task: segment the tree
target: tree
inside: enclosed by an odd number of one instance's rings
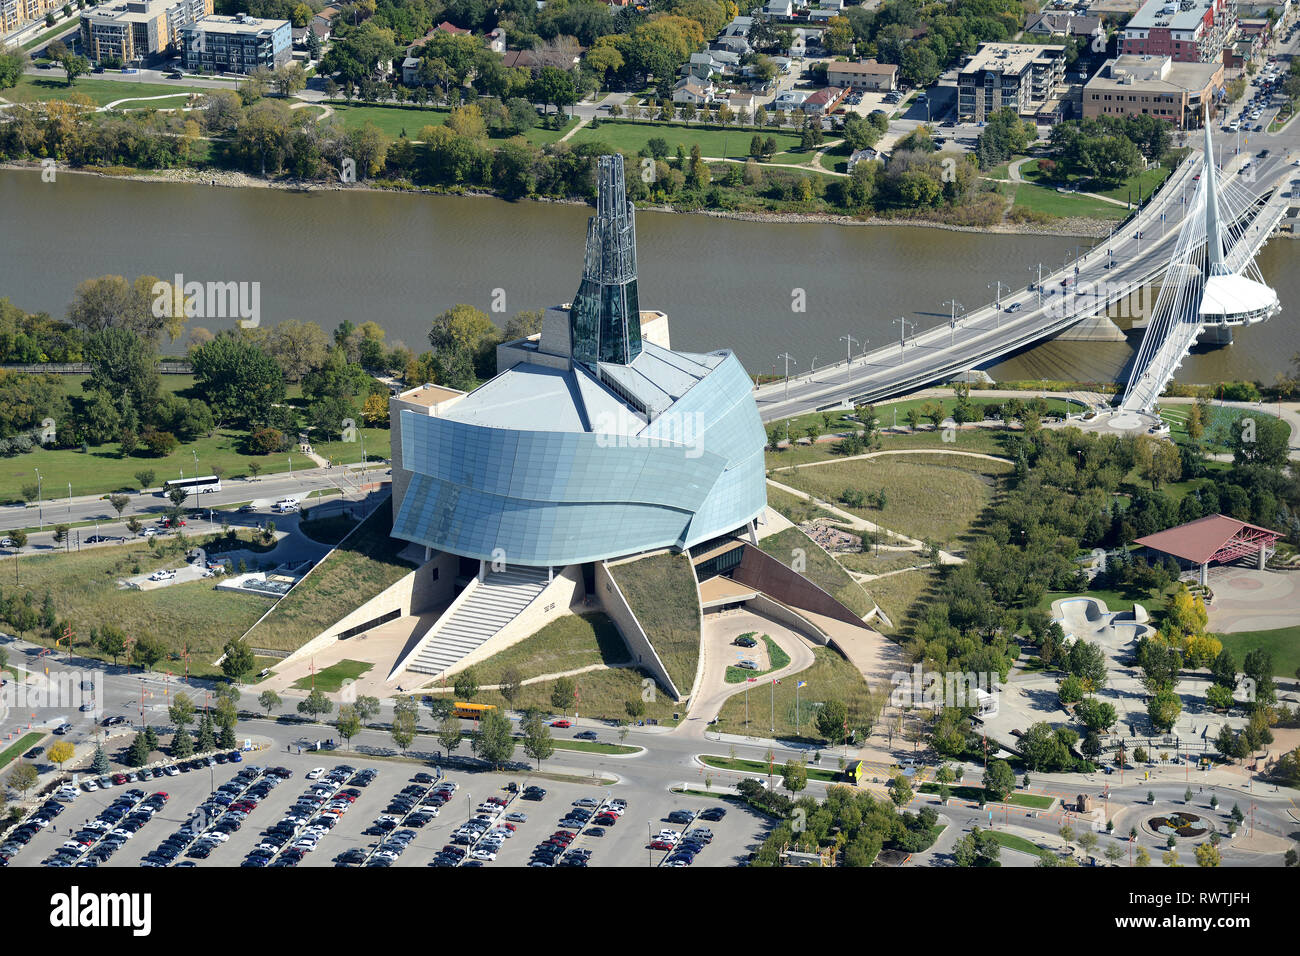
[[[364,726],[378,714],[380,710],[380,701],[375,696],[358,696],[354,703],[354,707]]]
[[[27,53],[16,46],[0,46],[0,90],[11,88],[17,85],[30,61]]]
[[[183,735],[187,727],[193,722],[196,711],[195,705],[191,697],[183,691],[176,693],[169,704],[168,711],[169,718],[176,728],[178,735]]]
[[[803,762],[792,759],[786,762],[783,769],[783,785],[790,793],[792,797],[806,788],[807,782],[807,771]]]
[[[1149,718],[1157,729],[1163,732],[1169,731],[1177,720],[1181,712],[1181,700],[1177,694],[1170,690],[1162,690],[1153,697],[1148,705],[1147,712]]]
[[[38,783],[38,774],[35,766],[26,762],[19,762],[9,774],[6,781],[8,785],[19,791],[25,796],[28,791]]]
[[[890,790],[890,798],[898,808],[904,806],[913,799],[914,793],[907,777],[900,773],[893,780],[893,784]]]
[[[225,646],[221,667],[224,674],[236,683],[241,683],[255,667],[255,654],[245,641],[240,639],[228,642]]]
[[[147,671],[151,671],[153,666],[166,656],[167,648],[161,639],[151,634],[147,633],[141,635],[135,642],[132,648],[131,657],[132,661]]]
[[[336,720],[336,730],[343,739],[348,742],[350,750],[350,740],[361,731],[361,721],[354,705],[345,704],[340,706],[338,716]]]
[[[472,746],[473,752],[479,757],[492,765],[494,769],[498,769],[513,756],[516,744],[509,719],[497,709],[493,708],[484,712],[477,735],[473,739]]]
[[[446,751],[449,757],[458,749],[463,739],[461,719],[452,713],[448,713],[442,720],[439,726],[438,739]]]
[[[524,735],[523,749],[526,754],[537,762],[539,771],[542,761],[553,755],[555,747],[549,728],[539,714],[534,713],[525,722],[523,727]]]
[[[551,703],[553,707],[565,714],[575,701],[576,687],[572,679],[567,677],[562,677],[553,682],[550,698]]]
[[[404,752],[409,748],[415,739],[418,731],[416,715],[411,709],[395,709],[390,731],[392,738],[399,748]]]
[[[1162,484],[1179,480],[1182,474],[1181,457],[1176,445],[1171,442],[1145,434],[1138,436],[1134,449],[1136,467],[1140,476],[1151,484],[1154,491]]]
[[[499,678],[498,685],[499,692],[508,705],[513,708],[515,702],[521,690],[523,677],[518,668],[508,665],[502,672]]]
[[[282,698],[274,691],[269,689],[260,693],[258,699],[259,704],[269,716],[272,711],[282,706]]]
[[[1001,801],[1015,789],[1015,776],[1009,764],[1004,760],[993,760],[988,766],[983,778],[983,787],[992,801]]]
[[[153,470],[146,469],[134,472],[134,476],[139,484],[142,492],[152,486],[155,480],[155,473]]]
[[[49,759],[61,770],[64,763],[73,757],[74,753],[73,745],[67,741],[58,741],[49,748],[48,755]]]
[[[1195,856],[1198,866],[1206,868],[1217,867],[1221,864],[1221,854],[1217,846],[1210,842],[1205,842],[1197,846],[1195,850]]]
[[[217,745],[213,722],[211,714],[206,711],[200,719],[196,747],[196,752],[203,753],[215,750]]]
[[[469,702],[478,694],[479,686],[474,668],[470,667],[457,674],[454,685],[454,692],[458,700]]]
[[[313,688],[307,698],[297,704],[298,712],[309,716],[313,719],[317,719],[322,716],[330,714],[333,710],[333,704],[319,688]]]
[[[102,744],[97,742],[91,765],[91,772],[100,775],[108,773],[110,769],[110,763],[106,753],[103,748]]]
[[[817,712],[816,723],[818,732],[823,738],[832,743],[840,742],[845,739],[845,727],[847,720],[847,708],[843,702],[838,700],[827,700]]]
[[[284,376],[278,364],[259,344],[234,332],[224,332],[209,342],[191,349],[190,358],[196,380],[195,387],[204,397],[218,422],[237,420],[248,422],[265,422],[272,406],[283,401],[285,390]]]

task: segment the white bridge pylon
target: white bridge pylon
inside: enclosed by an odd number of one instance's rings
[[[1217,342],[1231,342],[1231,328],[1262,322],[1281,310],[1277,293],[1265,283],[1253,256],[1266,237],[1250,233],[1255,216],[1259,214],[1258,197],[1242,183],[1241,172],[1226,177],[1216,166],[1207,115],[1200,178],[1169,263],[1121,403],[1121,412],[1151,414],[1158,398],[1200,335],[1213,334]]]

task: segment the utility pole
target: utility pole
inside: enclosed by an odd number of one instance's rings
[[[792,361],[797,366],[797,361],[793,360],[791,356],[787,353],[777,356],[778,360],[784,359],[785,363],[785,400],[788,400],[789,376],[789,368]]]
[[[840,341],[846,341],[846,368],[851,367],[851,349],[853,344],[859,342],[851,334],[847,334],[840,337]]]
[[[906,325],[911,324],[914,328],[915,323],[909,323],[904,317],[900,316],[897,320],[893,320],[900,325],[900,351],[905,349],[905,335]]]
[[[996,296],[995,306],[996,310],[995,317],[996,327],[1000,327],[1000,315],[1002,311],[1000,296],[1002,284],[1000,280],[996,280],[992,285],[996,287],[995,298]]]

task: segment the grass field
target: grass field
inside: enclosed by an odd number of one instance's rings
[[[24,735],[0,753],[0,769],[4,768],[12,761],[28,750],[47,735],[43,732],[32,732]]]
[[[1050,612],[1053,601],[1074,597],[1090,597],[1097,598],[1105,602],[1108,611],[1130,611],[1135,603],[1140,604],[1150,612],[1157,613],[1163,608],[1167,597],[1172,591],[1172,587],[1162,592],[1155,592],[1143,589],[1120,592],[1113,590],[1090,590],[1079,592],[1046,592],[1037,607]]]
[[[1042,187],[1031,183],[1003,184],[1001,190],[1004,194],[1013,197],[1013,207],[1056,218],[1069,218],[1073,217],[1121,220],[1127,217],[1128,211],[1122,206],[1080,194],[1068,193],[1059,193],[1053,188]]]
[[[807,155],[800,153],[793,159],[781,158],[780,154],[800,148],[800,139],[797,134],[772,130],[759,131],[747,128],[724,130],[672,124],[603,119],[599,128],[584,127],[569,139],[570,143],[603,143],[615,149],[632,153],[640,151],[651,138],[659,137],[665,140],[671,157],[679,144],[689,153],[692,145],[698,144],[703,156],[736,159],[748,159],[751,139],[756,133],[766,138],[770,136],[776,139],[778,147],[777,161],[798,163],[807,159]]]
[[[1012,792],[1003,802],[1010,805],[1042,810],[1050,809],[1056,802],[1056,798],[1035,794]],[[972,801],[977,801],[986,793],[982,788],[971,786],[959,786],[948,785],[952,795],[961,799]],[[921,792],[928,793],[938,793],[940,785],[931,781],[920,785]]]
[[[798,675],[807,685],[798,691],[798,708],[796,712],[796,681],[783,681],[778,685],[768,684],[747,694],[736,694],[722,706],[715,729],[720,733],[754,734],[764,737],[771,736],[772,695],[775,694],[775,738],[780,739],[797,739],[816,742],[825,740],[818,733],[815,722],[816,714],[823,701],[838,700],[845,702],[850,715],[850,730],[854,727],[852,715],[865,712],[868,707],[869,688],[861,673],[836,651],[825,647],[814,647],[814,664]],[[749,696],[749,719],[746,723],[746,696]]]
[[[396,556],[406,543],[391,537],[391,509],[386,501],[381,503],[344,543],[330,553],[274,607],[270,614],[248,633],[249,646],[281,650],[295,650],[345,615],[398,581],[414,568]]]
[[[1040,857],[1046,849],[1036,844],[1019,836],[994,829],[989,831],[994,839],[1004,848]]]
[[[927,448],[969,451],[993,455],[1003,455],[1003,439],[1010,432],[1001,429],[978,427],[958,429],[952,435],[953,441],[944,441],[944,432],[923,424],[918,432],[887,433],[879,435],[879,450],[899,450],[913,448]],[[799,445],[765,453],[765,462],[771,476],[780,479],[779,469],[815,461],[829,461],[842,457],[834,452],[835,441],[820,441],[814,445]],[[886,406],[877,413],[882,425],[892,425],[893,415]],[[799,434],[792,426],[791,435]],[[900,416],[900,427],[906,428]]]
[[[77,29],[80,25],[80,15],[74,16],[60,20],[52,27],[39,33],[34,37],[21,45],[21,49],[29,52],[54,39],[70,29]]]
[[[67,99],[72,94],[82,94],[99,106],[127,98],[139,98],[181,94],[207,94],[210,90],[176,84],[142,83],[81,77],[70,88],[62,76],[24,76],[15,87],[4,91],[3,97],[11,102],[30,102]],[[186,105],[179,97],[174,100],[160,100],[123,104],[123,108],[146,106],[169,108]]]
[[[1082,186],[1085,190],[1123,202],[1130,199],[1134,202],[1138,201],[1139,191],[1142,198],[1150,196],[1168,177],[1172,170],[1164,165],[1142,170],[1116,186],[1108,189],[1093,189],[1089,183]],[[1021,165],[1020,170],[1022,178],[1053,190],[1058,183],[1049,184],[1041,175],[1038,168],[1039,160],[1033,159]],[[1078,181],[1078,177],[1070,176],[1066,182],[1073,183]]]
[[[815,518],[836,518],[832,513],[806,499],[801,498],[782,489],[769,484],[767,488],[767,501],[770,506],[789,520],[797,524]]]
[[[338,692],[346,680],[354,680],[373,668],[374,664],[348,659],[344,659],[311,675],[301,678],[292,685],[293,689],[307,691],[315,688],[327,693]]]
[[[610,572],[655,649],[681,695],[689,694],[695,679],[700,647],[700,611],[692,567],[688,556],[663,553],[610,568]]]
[[[769,766],[767,762],[749,759],[724,757],[712,755],[704,755],[699,758],[707,765],[714,768],[747,772],[762,776],[766,776],[770,772],[777,781],[782,777],[784,764],[775,762]],[[811,766],[806,766],[807,778],[828,782],[842,781],[845,775],[838,771]]]
[[[797,469],[793,474],[783,473],[777,480],[836,504],[840,508],[893,531],[946,546],[955,545],[971,532],[975,523],[996,493],[996,478],[1012,471],[1010,464],[957,456],[908,455],[849,461]],[[838,499],[847,488],[870,494],[883,491],[886,495],[885,508],[851,507]]]
[[[44,500],[48,502],[67,497],[70,483],[72,496],[140,491],[134,473],[144,470],[155,472],[154,487],[169,479],[195,475],[195,454],[199,473],[212,475],[214,468],[223,468],[223,482],[247,478],[251,461],[260,462],[262,475],[316,467],[310,460],[296,453],[251,456],[243,453],[246,432],[220,428],[212,435],[178,446],[170,455],[160,458],[140,452],[122,458],[118,444],[91,446],[85,454],[78,449],[54,449],[38,448],[24,455],[0,459],[0,503],[21,503],[23,485],[36,483],[35,469],[39,469]],[[354,443],[320,440],[314,449],[322,456],[343,463],[361,462],[362,446],[360,439]],[[365,452],[369,458],[388,458],[390,434],[387,428],[358,428],[358,436],[364,436]],[[257,488],[249,484],[250,498]]]
[[[146,632],[164,641],[172,654],[169,660],[155,665],[155,670],[176,670],[184,647],[189,646],[191,675],[208,676],[221,673],[213,664],[225,643],[251,626],[271,604],[271,600],[254,595],[215,590],[209,581],[186,582],[146,591],[120,589],[118,579],[162,567],[176,567],[183,564],[183,549],[174,541],[160,547],[161,556],[143,542],[69,553],[29,555],[19,558],[18,571],[22,588],[33,593],[39,602],[47,590],[52,596],[58,618],[73,624],[75,653],[103,660],[112,660],[88,645],[91,629],[109,621],[136,639]],[[189,545],[203,545],[205,536],[190,537]],[[4,569],[10,580],[14,571],[9,560]],[[26,639],[39,640],[35,634],[26,634]]]
[[[652,719],[667,725],[674,724],[673,714],[683,712],[668,695],[658,691],[658,687],[648,674],[635,668],[627,667],[588,672],[572,678],[577,690],[576,714],[585,717],[614,721],[629,720],[626,705],[628,701],[642,700],[644,708],[643,719]],[[550,713],[562,711],[550,701],[555,682],[546,681],[523,686],[513,705],[518,710],[534,708]],[[503,708],[509,706],[497,691],[480,691],[474,702],[493,704]],[[574,716],[573,707],[567,713]]]
[[[929,558],[919,552],[901,552],[883,551],[878,554],[865,552],[837,554],[837,559],[846,569],[860,573],[877,575],[923,567],[930,563]]]
[[[1235,422],[1244,416],[1277,418],[1262,405],[1251,410],[1215,404],[1210,404],[1207,409],[1208,413],[1203,419],[1202,445],[1208,451],[1226,451],[1232,448],[1228,440],[1229,432]],[[1187,430],[1191,406],[1187,404],[1163,405],[1160,410],[1161,418],[1170,425],[1170,436],[1175,442],[1184,443],[1190,441]]]
[[[534,634],[472,667],[480,687],[498,684],[507,668],[516,668],[524,679],[550,673],[562,673],[595,664],[618,665],[629,661],[629,653],[614,623],[607,615],[598,612],[584,615],[566,615],[550,622]]]
[[[928,591],[938,584],[940,573],[937,569],[920,569],[884,577],[870,582],[871,591],[881,608],[893,623],[893,629],[885,628],[882,621],[879,626],[889,634],[908,630],[907,623]]]
[[[1287,627],[1268,630],[1227,633],[1214,633],[1225,649],[1230,650],[1240,665],[1248,652],[1258,649],[1267,650],[1273,657],[1273,671],[1276,676],[1294,679],[1300,669],[1300,624]]]
[[[823,549],[812,541],[799,528],[788,528],[776,534],[767,537],[758,542],[761,549],[788,567],[792,566],[797,553],[802,553],[805,563],[801,573],[859,617],[865,617],[874,607],[872,596],[850,577],[846,571]]]
[[[553,738],[553,743],[556,750],[560,750],[617,755],[628,755],[641,752],[642,748],[638,747],[599,741],[576,740],[564,738]]]
[[[423,127],[444,125],[450,113],[450,109],[412,106],[377,106],[349,105],[333,102],[329,104],[334,111],[334,117],[345,129],[361,128],[367,123],[373,123],[377,128],[391,139],[397,139],[403,131],[409,139],[416,140]]]

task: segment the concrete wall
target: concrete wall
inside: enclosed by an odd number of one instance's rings
[[[749,608],[803,635],[817,644],[827,645],[829,638],[823,631],[797,612],[765,595],[760,594],[745,603]]]
[[[670,678],[665,667],[613,578],[606,563],[602,562],[595,565],[595,577],[596,597],[602,608],[610,617],[618,628],[637,664],[656,678],[673,696],[675,700],[683,700],[682,695]]]
[[[791,607],[802,608],[860,627],[865,626],[864,621],[821,588],[756,546],[745,543],[743,558],[732,574],[734,580],[762,592]],[[810,539],[808,547],[818,547]]]
[[[533,635],[551,621],[573,612],[573,605],[583,602],[585,595],[580,565],[572,565],[563,569],[520,614],[493,636],[445,672],[448,677],[485,660]]]

